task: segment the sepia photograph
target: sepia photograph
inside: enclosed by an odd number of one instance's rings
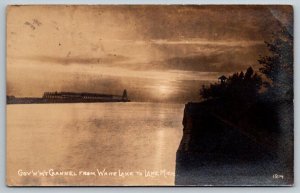
[[[6,9],[6,186],[294,186],[294,69],[294,24],[293,7],[289,5],[9,5]]]

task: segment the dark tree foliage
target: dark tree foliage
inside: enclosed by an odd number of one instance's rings
[[[293,37],[286,28],[282,27],[281,31],[275,34],[273,40],[269,42],[265,42],[270,52],[269,56],[261,56],[258,61],[262,66],[259,70],[270,80],[265,82],[264,82],[268,90],[268,94],[273,98],[280,99],[284,98],[289,99],[293,97]]]
[[[232,74],[225,83],[221,84],[216,83],[209,86],[203,86],[199,93],[204,99],[215,98],[226,98],[248,100],[256,98],[262,85],[264,85],[267,91],[262,95],[268,98],[268,100],[289,100],[293,99],[293,35],[283,26],[280,31],[275,33],[271,42],[265,42],[270,54],[266,56],[260,56],[258,62],[263,66],[258,70],[268,79],[263,82],[261,76],[254,72],[250,66],[245,73],[241,72]]]
[[[251,101],[255,99],[259,93],[259,91],[262,85],[262,80],[261,76],[254,72],[254,71],[250,66],[246,71],[245,75],[243,72],[237,73],[235,73],[229,77],[225,83],[223,83],[217,84],[219,83],[212,84],[208,87],[204,86],[202,88],[200,91],[200,95],[205,99],[216,98],[224,98],[240,100],[244,100]]]

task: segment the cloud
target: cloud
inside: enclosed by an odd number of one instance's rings
[[[260,44],[264,41],[254,40],[211,40],[200,38],[183,38],[181,39],[150,39],[142,40],[144,39],[136,40],[126,40],[116,39],[102,40],[102,42],[111,43],[115,43],[117,42],[121,44],[126,44],[145,45],[149,44],[158,45],[182,45],[180,46],[189,45],[193,45],[212,46],[210,45],[217,46],[221,46],[230,47],[232,46],[237,47],[235,46],[244,47],[251,46],[259,44]]]
[[[129,15],[135,25],[135,27],[145,39],[166,39],[187,38],[199,38],[199,37],[210,40],[265,40],[266,36],[270,36],[274,30],[278,29],[278,26],[274,17],[268,9],[270,6],[192,6],[178,6],[150,6],[148,7],[144,6],[132,7],[128,6],[123,8],[123,14]],[[280,9],[283,7],[275,6],[271,6],[272,7]]]
[[[76,64],[88,65],[93,64],[103,64],[101,63],[109,64],[116,63],[116,62],[120,63],[125,61],[129,59],[128,57],[120,55],[114,54],[109,54],[102,57],[92,58],[94,57],[83,57],[69,56],[71,55],[69,51],[66,57],[45,56],[33,56],[17,57],[17,59],[30,60],[38,61],[41,62],[45,62],[55,64],[67,65]]]
[[[235,43],[230,45],[230,43],[226,44],[215,45],[211,44],[198,46],[197,47],[193,46],[184,47],[176,45],[166,45],[160,45],[160,49],[165,50],[166,58],[161,60],[148,62],[150,63],[135,65],[127,65],[127,67],[131,67],[137,70],[155,69],[166,70],[190,71],[203,72],[231,72],[240,71],[244,70],[250,66],[255,68],[258,66],[257,59],[260,57],[258,56],[266,54],[267,50],[265,43],[261,42],[256,44],[251,44],[251,46],[240,45]]]

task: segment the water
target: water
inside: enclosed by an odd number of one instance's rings
[[[7,105],[7,183],[15,185],[174,185],[175,160],[176,152],[182,136],[182,121],[184,105],[178,104],[138,103],[129,103],[54,104],[12,105]],[[49,171],[51,168],[55,171],[74,171],[77,176],[22,176],[26,171]],[[116,176],[99,176],[96,169],[114,172],[143,172],[126,177]],[[88,171],[95,172],[96,176],[78,176],[78,171]],[[160,171],[159,175],[151,177],[145,176],[145,171]],[[163,171],[169,172],[166,176]]]

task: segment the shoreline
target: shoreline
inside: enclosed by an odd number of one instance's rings
[[[27,97],[25,98],[18,98],[8,99],[6,102],[7,105],[18,104],[49,104],[62,103],[66,104],[67,103],[98,103],[117,102],[130,102],[130,100],[120,99],[55,99],[39,98]]]

